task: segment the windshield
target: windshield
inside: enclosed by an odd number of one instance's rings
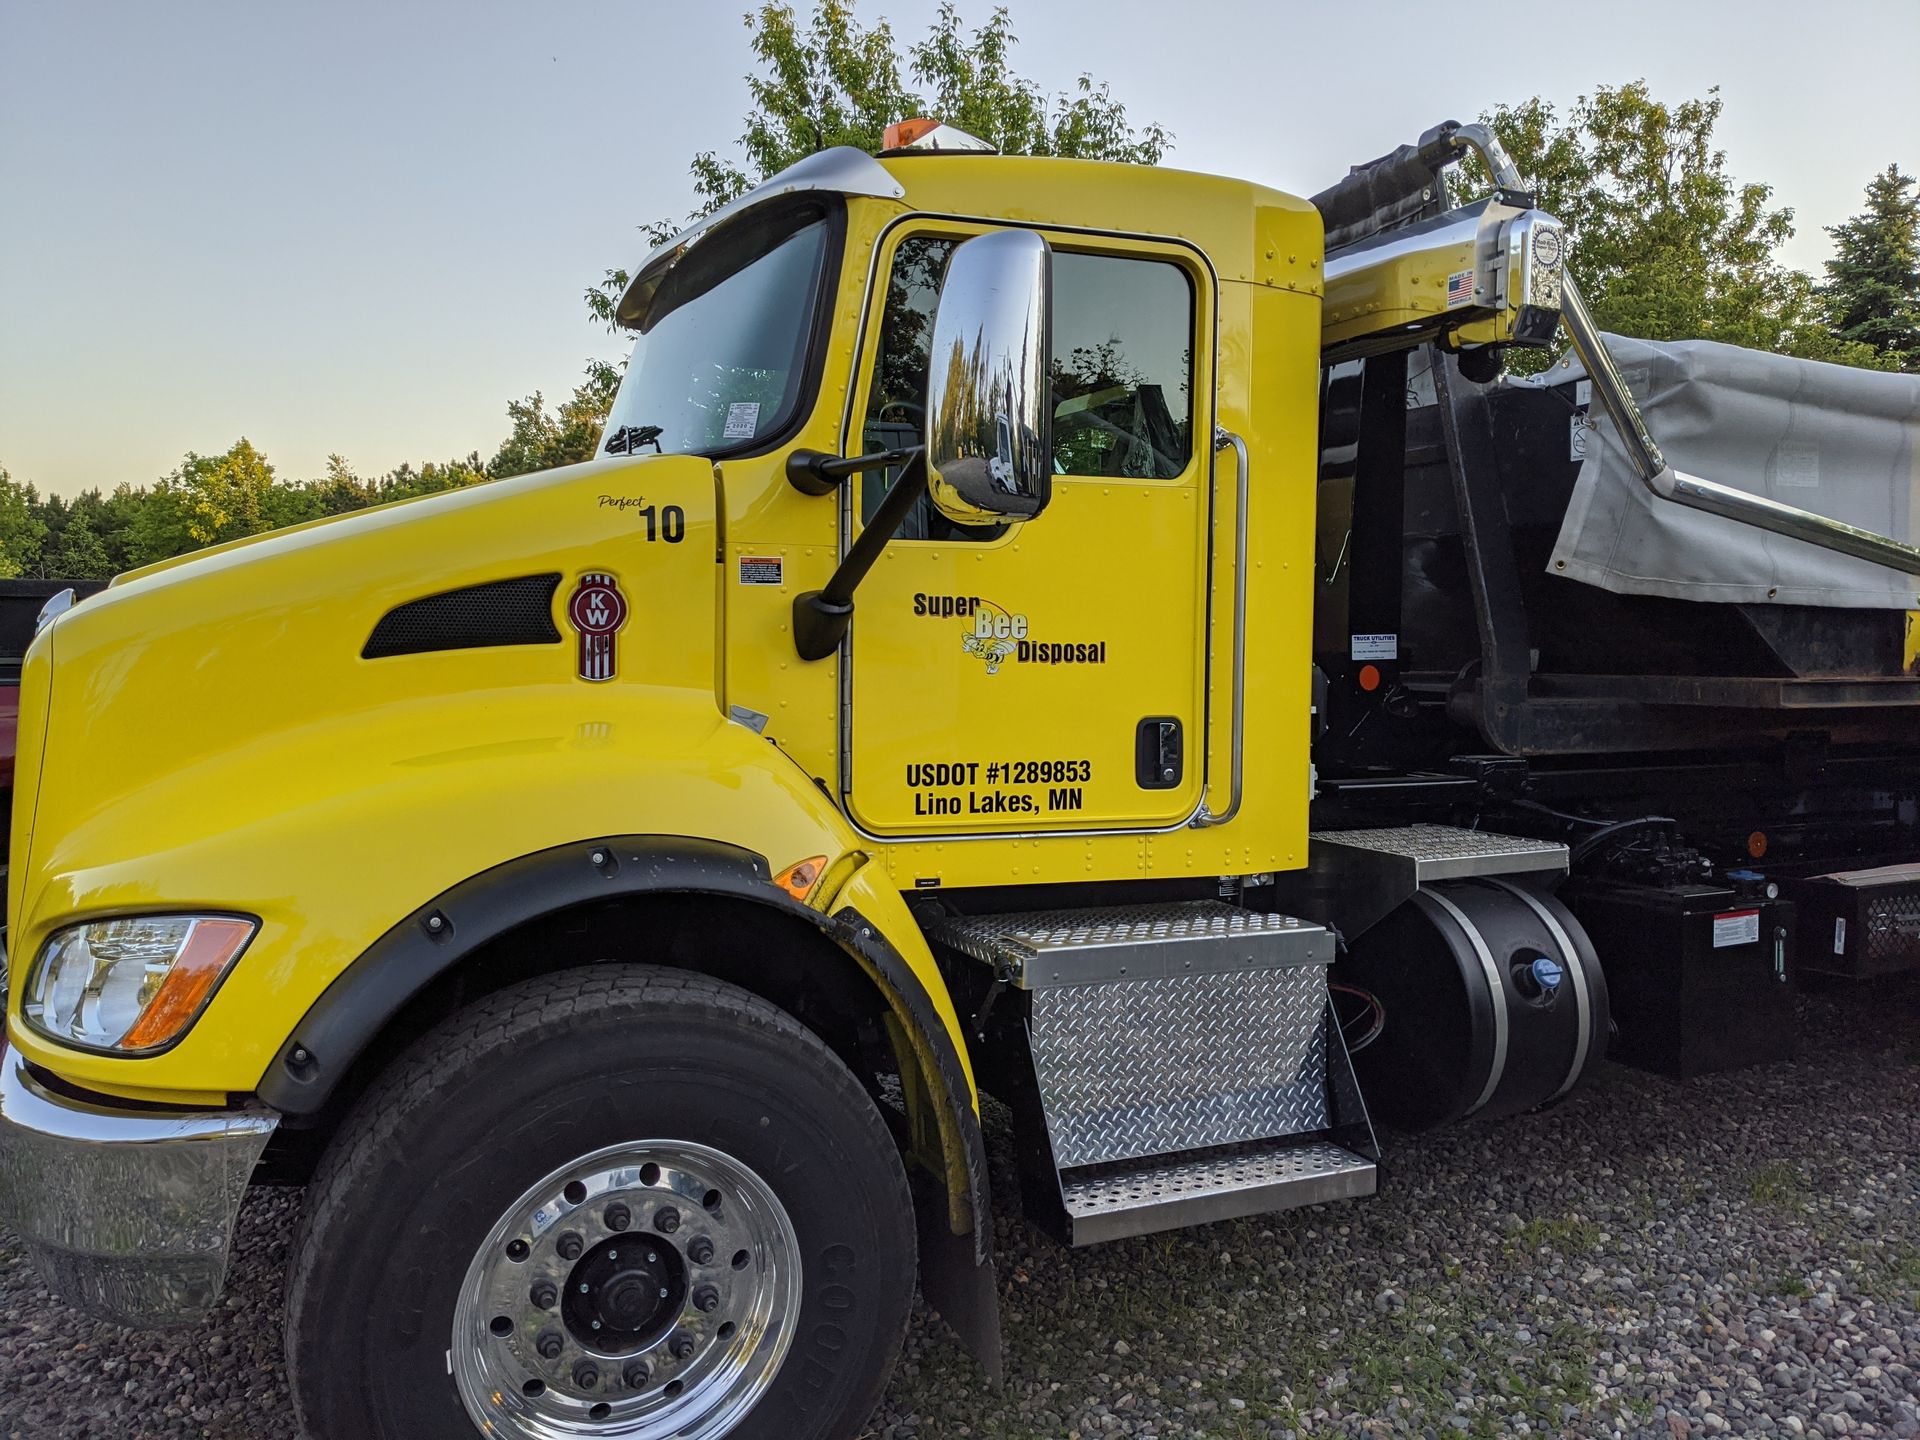
[[[817,205],[750,222],[695,249],[667,275],[649,308],[604,432],[603,454],[717,454],[753,448],[770,440],[788,425],[800,400],[833,230],[832,218]]]

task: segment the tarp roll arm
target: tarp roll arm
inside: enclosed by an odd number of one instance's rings
[[[1564,276],[1563,317],[1574,348],[1587,369],[1592,385],[1642,481],[1658,497],[1912,575],[1920,577],[1920,547],[1716,482],[1675,471],[1665,459],[1586,306],[1571,272]],[[1453,147],[1477,151],[1498,186],[1516,191],[1529,188],[1496,136],[1484,125],[1470,123],[1447,132]]]

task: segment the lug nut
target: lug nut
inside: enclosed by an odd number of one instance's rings
[[[675,1233],[680,1228],[681,1218],[677,1209],[671,1206],[662,1206],[656,1212],[654,1218],[654,1226],[660,1233],[667,1234]]]
[[[557,1301],[558,1297],[557,1287],[550,1280],[540,1280],[532,1286],[529,1294],[530,1302],[540,1309],[551,1309]]]
[[[583,1250],[583,1243],[580,1236],[573,1232],[567,1232],[559,1236],[556,1245],[557,1252],[561,1258],[570,1262],[578,1259]]]
[[[581,1361],[572,1371],[572,1379],[577,1387],[584,1390],[591,1390],[598,1386],[600,1376],[597,1368],[591,1361]]]
[[[688,1247],[689,1260],[698,1265],[704,1265],[710,1263],[714,1255],[714,1246],[710,1238],[703,1235],[694,1239]]]
[[[608,1206],[604,1212],[603,1219],[607,1229],[617,1232],[627,1230],[631,1223],[631,1211],[627,1205],[617,1202]]]
[[[695,1348],[693,1337],[683,1332],[675,1334],[669,1341],[669,1350],[676,1360],[684,1361],[691,1357]]]
[[[693,1301],[696,1308],[704,1313],[709,1313],[716,1309],[721,1301],[718,1289],[711,1285],[703,1285],[694,1292]]]
[[[625,1366],[622,1373],[623,1382],[631,1389],[640,1389],[646,1385],[650,1377],[649,1369],[643,1361],[631,1360]]]
[[[542,1330],[535,1343],[536,1352],[542,1357],[549,1360],[557,1358],[562,1352],[564,1343],[561,1335],[556,1329]]]

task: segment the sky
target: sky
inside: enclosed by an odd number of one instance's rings
[[[610,266],[632,266],[646,251],[640,226],[691,208],[687,163],[696,150],[730,150],[748,108],[746,4],[642,0],[309,0],[309,4],[184,0],[0,0],[0,468],[59,493],[154,480],[191,452],[218,453],[245,435],[289,478],[317,477],[338,451],[362,474],[495,449],[507,431],[506,402],[536,390],[564,397],[591,356],[613,357],[621,346],[587,318],[581,291]],[[1768,181],[1801,228],[1783,258],[1813,271],[1831,251],[1822,228],[1857,212],[1867,180],[1891,161],[1920,170],[1920,0],[1685,0],[1482,9],[1381,1],[1186,0],[1011,1],[1020,73],[1057,92],[1085,70],[1109,81],[1135,120],[1164,123],[1176,138],[1167,162],[1309,193],[1436,123],[1539,94],[1564,106],[1596,85],[1643,79],[1675,102],[1718,84],[1726,101],[1719,136],[1736,179]],[[918,39],[934,12],[933,0],[860,0],[863,18],[888,17],[903,40]],[[958,0],[968,22],[987,18],[984,0]]]

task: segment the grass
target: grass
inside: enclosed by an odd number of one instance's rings
[[[1748,1177],[1749,1196],[1756,1205],[1779,1210],[1804,1210],[1811,1198],[1806,1179],[1797,1166],[1785,1161],[1772,1161],[1754,1170]]]
[[[1920,1246],[1902,1241],[1864,1250],[1860,1255],[1861,1269],[1859,1282],[1862,1293],[1877,1299],[1903,1305],[1920,1306]]]
[[[1530,1326],[1530,1340],[1518,1340],[1512,1316],[1497,1316],[1473,1302],[1438,1303],[1418,1292],[1408,1296],[1406,1310],[1361,1323],[1346,1335],[1348,1388],[1339,1398],[1348,1407],[1376,1415],[1401,1410],[1410,1421],[1432,1423],[1453,1412],[1460,1387],[1491,1401],[1466,1414],[1468,1435],[1490,1437],[1510,1434],[1515,1420],[1523,1416],[1548,1431],[1561,1425],[1561,1405],[1572,1402],[1584,1412],[1592,1404],[1590,1373],[1599,1337],[1573,1322]],[[1576,1222],[1574,1230],[1551,1233],[1586,1235],[1587,1222]]]
[[[1603,1232],[1598,1224],[1576,1215],[1554,1218],[1539,1217],[1527,1222],[1509,1236],[1507,1244],[1510,1251],[1538,1252],[1544,1249],[1551,1249],[1570,1259],[1590,1252],[1598,1246]]]

